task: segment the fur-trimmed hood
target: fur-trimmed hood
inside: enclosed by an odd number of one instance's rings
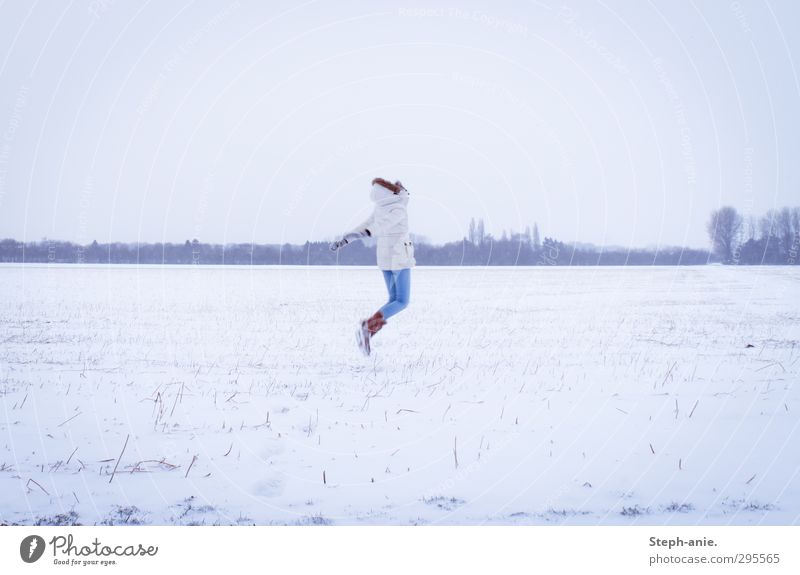
[[[373,212],[368,219],[351,231],[368,234],[377,240],[377,258],[378,266],[384,270],[396,270],[415,266],[414,248],[409,236],[407,208],[409,196],[408,190],[402,189],[397,193],[375,182],[371,187],[370,198],[374,204]]]
[[[376,205],[383,206],[388,206],[394,204],[406,206],[408,202],[409,196],[408,192],[404,189],[396,194],[382,185],[375,182],[372,186],[370,198]]]

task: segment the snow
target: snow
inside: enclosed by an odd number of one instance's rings
[[[379,332],[371,358],[363,358],[354,344],[355,323],[384,302],[383,280],[375,268],[323,267],[27,266],[1,265],[0,270],[0,523],[165,524],[636,524],[660,525],[797,524],[800,520],[800,347],[798,343],[798,270],[789,267],[573,268],[416,268],[412,275],[412,304]]]

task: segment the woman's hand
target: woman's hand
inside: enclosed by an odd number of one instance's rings
[[[333,242],[329,245],[330,250],[334,252],[349,243],[349,242],[346,238],[342,238]]]
[[[370,231],[366,229],[362,232],[351,232],[347,234],[340,239],[333,242],[329,245],[330,251],[337,251],[337,250],[351,242],[362,238],[371,235]]]

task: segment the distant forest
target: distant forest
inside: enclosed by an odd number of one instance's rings
[[[726,264],[745,264],[796,265],[800,246],[800,207],[774,209],[759,217],[751,213],[740,214],[734,207],[726,206],[712,212],[707,224],[707,230],[716,260]]]
[[[520,233],[504,231],[499,238],[485,232],[483,219],[471,219],[465,237],[458,241],[437,245],[430,244],[423,238],[413,236],[417,265],[492,265],[515,266],[554,265],[699,265],[718,262],[728,264],[795,264],[800,240],[800,207],[771,211],[759,220],[744,218],[732,207],[724,207],[712,213],[707,228],[713,251],[674,247],[643,249],[602,248],[586,244],[568,244],[549,237],[540,240],[537,223]],[[253,244],[249,243],[211,244],[194,239],[179,243],[99,243],[95,240],[87,245],[47,239],[25,243],[10,239],[0,240],[0,262],[17,263],[177,264],[190,265],[374,265],[376,260],[374,243],[355,242],[336,252],[330,252],[328,241],[308,241],[303,244]]]

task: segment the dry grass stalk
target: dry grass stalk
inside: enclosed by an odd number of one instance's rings
[[[110,478],[109,482],[110,484],[113,480],[114,476],[117,469],[120,461],[125,451],[130,436],[129,433],[126,437],[126,439],[119,457],[117,459],[113,470]]]

